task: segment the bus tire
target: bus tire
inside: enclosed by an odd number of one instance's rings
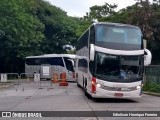
[[[92,97],[87,91],[87,80],[85,80],[84,90],[85,94],[85,96],[89,99],[93,98]]]
[[[88,99],[92,99],[92,96],[87,92],[87,88],[85,86],[84,93],[85,91],[85,95]]]
[[[83,90],[85,87],[84,80],[84,76],[83,79]]]
[[[79,83],[77,81],[77,87],[81,88],[79,87],[81,87]]]

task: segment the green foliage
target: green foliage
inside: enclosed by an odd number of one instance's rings
[[[148,91],[153,92],[160,93],[160,84],[155,83],[151,83],[151,84],[144,85],[144,91]]]
[[[44,31],[44,26],[36,16],[35,13],[37,5],[37,1],[35,0],[1,0],[0,3],[0,19],[1,17],[0,24],[0,63],[1,61],[0,70],[1,72],[16,71],[20,70],[22,68],[21,63],[25,56],[33,54],[38,54],[40,53],[39,48],[40,45],[44,38],[45,38],[42,32]]]
[[[37,49],[39,45],[40,47],[40,42],[44,39],[44,35],[42,33],[43,29],[44,31],[44,26],[35,16],[31,15],[30,15],[34,10],[32,11],[34,4],[28,0],[29,1],[23,0],[9,0],[7,3],[6,0],[1,0],[0,9],[1,12],[0,13],[1,18],[0,23],[0,30],[2,34],[1,36],[0,43],[0,53],[1,51],[0,57],[8,57],[12,56],[17,57],[23,57],[27,55],[30,51],[31,48],[32,50],[32,52],[37,52]],[[28,7],[24,7],[27,3]]]
[[[45,26],[44,34],[46,37],[42,44],[41,49],[44,53],[64,53],[65,51],[63,48],[64,45],[69,44],[74,44],[77,38],[75,31],[76,27],[77,27],[75,22],[73,19],[73,18],[67,16],[66,12],[65,12],[59,8],[55,7],[44,1],[40,1],[39,4],[37,16],[42,22]]]
[[[76,30],[76,34],[79,38],[86,30],[93,22],[86,20],[82,18],[75,18],[76,24],[77,24],[77,28],[74,30]]]
[[[77,21],[74,20],[74,18],[67,16],[66,12],[65,12],[59,8],[58,8],[43,0],[1,0],[0,3],[0,18],[1,16],[0,25],[0,61],[1,63],[0,68],[0,72],[17,72],[17,70],[23,72],[21,68],[25,67],[24,66],[24,58],[27,56],[31,55],[35,55],[51,53],[63,53],[67,52],[63,49],[63,46],[67,44],[74,45],[77,39],[77,36],[76,31],[79,26],[77,25]]]
[[[101,21],[102,18],[115,13],[114,9],[117,8],[117,5],[113,4],[113,5],[106,3],[104,5],[100,6],[95,5],[95,6],[90,7],[90,11],[86,13],[86,16],[84,16],[84,19],[90,21],[96,20]]]

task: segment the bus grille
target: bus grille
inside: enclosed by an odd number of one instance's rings
[[[117,87],[112,87],[101,85],[101,87],[99,88],[111,91],[133,91],[137,90],[137,89],[136,85],[135,87],[129,87],[125,88],[127,87],[123,88]]]

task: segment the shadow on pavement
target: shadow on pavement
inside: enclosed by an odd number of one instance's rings
[[[125,99],[121,98],[122,99],[118,98],[95,98],[91,100],[95,101],[93,102],[102,103],[137,103],[137,101],[129,99]]]

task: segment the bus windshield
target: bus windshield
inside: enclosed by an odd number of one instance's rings
[[[95,44],[98,44],[98,46],[107,47],[107,48],[110,47],[114,49],[114,48],[117,49],[122,49],[122,45],[123,46],[124,49],[137,49],[141,49],[142,40],[141,39],[141,35],[142,37],[140,29],[136,27],[125,26],[121,26],[105,25],[97,25],[96,30],[96,39]],[[125,48],[123,45],[131,45],[127,48],[127,47]],[[108,46],[103,46],[106,45]]]
[[[68,57],[64,57],[64,59],[67,70],[74,72],[74,63],[73,59],[67,58]]]
[[[96,63],[95,76],[98,78],[102,80],[104,80],[112,82],[128,81],[129,82],[133,81],[140,80],[140,79],[142,72],[141,65],[142,67],[142,61],[141,57],[143,56],[128,56],[130,57],[122,56],[118,56],[110,55],[102,53],[98,53],[97,51],[96,56],[96,60],[95,65]]]

